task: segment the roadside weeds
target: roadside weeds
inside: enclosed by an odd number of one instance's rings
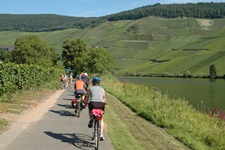
[[[163,129],[140,117],[132,111],[120,101],[112,95],[111,95],[107,93],[106,97],[107,97],[106,115],[106,119],[108,126],[109,133],[108,133],[114,147],[119,150],[122,149],[135,149],[129,147],[129,144],[134,144],[138,149],[149,150],[149,149],[154,150],[190,150],[190,149],[170,135]],[[124,137],[120,135],[120,132],[129,132],[128,135],[132,137],[128,143],[126,135],[125,137]],[[121,126],[124,128],[120,130],[116,129]],[[116,123],[121,123],[124,125],[119,125]],[[112,123],[112,118],[115,119]],[[107,114],[109,110],[110,114]],[[125,130],[126,131],[121,131],[121,130]],[[118,146],[121,145],[121,147]]]

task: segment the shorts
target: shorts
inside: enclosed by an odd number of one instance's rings
[[[74,91],[76,92],[73,94],[85,94],[85,91],[83,89],[79,89]]]
[[[89,110],[91,111],[93,109],[102,109],[104,112],[105,107],[105,103],[101,102],[90,102],[88,105]]]
[[[85,95],[85,91],[83,89],[79,89],[74,92],[76,98],[78,98],[78,96],[79,94],[84,95]]]

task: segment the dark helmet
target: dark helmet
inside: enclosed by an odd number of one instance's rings
[[[93,77],[92,84],[98,83],[99,85],[100,83],[100,78],[96,77],[94,79]]]

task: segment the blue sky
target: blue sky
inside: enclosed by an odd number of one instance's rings
[[[225,0],[165,0],[161,1],[157,0],[0,0],[0,14],[53,14],[70,16],[83,17],[97,17],[115,13],[136,8],[139,7],[148,5],[152,5],[156,3],[166,4],[177,3],[186,3],[209,2],[225,2]]]

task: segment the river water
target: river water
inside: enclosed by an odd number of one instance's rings
[[[218,108],[225,110],[225,80],[223,79],[206,79],[184,78],[173,78],[151,77],[133,77],[119,76],[118,79],[123,82],[132,82],[132,83],[145,85],[151,88],[154,87],[160,90],[163,94],[167,94],[171,98],[182,98],[186,100],[198,110],[201,111],[206,111]]]

